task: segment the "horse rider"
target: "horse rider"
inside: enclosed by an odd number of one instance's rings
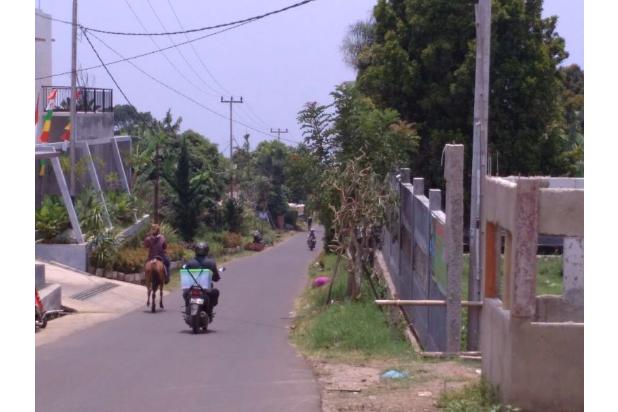
[[[166,254],[167,245],[165,237],[160,232],[160,226],[157,224],[152,224],[150,234],[145,238],[143,243],[144,247],[148,249],[148,261],[159,258],[162,261],[165,267],[165,284],[169,283],[170,278],[169,274],[170,268],[169,270],[170,262]]]
[[[199,242],[194,246],[195,257],[187,262],[183,267],[186,269],[208,269],[213,273],[212,282],[219,282],[220,278],[216,263],[213,259],[208,258],[209,248],[208,244],[205,242]],[[212,319],[214,314],[213,311],[214,307],[218,304],[219,290],[213,287],[211,290],[207,290],[206,293],[208,297],[209,305],[208,309],[209,315]],[[183,296],[186,307],[189,303],[189,289],[187,289],[183,292]]]
[[[307,221],[308,229],[311,230],[312,226],[312,219],[313,221],[311,214],[309,214],[308,218],[307,216]]]

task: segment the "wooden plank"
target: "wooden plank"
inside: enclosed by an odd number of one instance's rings
[[[446,306],[446,300],[412,300],[395,299],[391,300],[375,300],[374,302],[379,305],[388,306],[390,305],[395,306]],[[483,307],[483,302],[478,301],[461,301],[461,306],[478,307]]]

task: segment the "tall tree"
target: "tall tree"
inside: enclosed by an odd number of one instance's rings
[[[447,0],[379,0],[374,10],[373,43],[363,51],[366,64],[360,66],[357,79],[360,90],[382,107],[391,107],[397,110],[404,120],[414,123],[421,138],[418,157],[410,165],[415,175],[423,176],[433,185],[442,185],[440,158],[444,143],[466,143],[469,170],[471,148],[475,57],[475,24],[473,3]],[[490,152],[499,155],[500,174],[562,174],[568,172],[568,167],[560,158],[559,150],[561,137],[558,131],[560,112],[559,98],[561,87],[557,66],[566,56],[563,39],[555,32],[556,18],[541,18],[542,0],[494,0],[492,22],[490,89]]]
[[[332,137],[333,135],[332,114],[328,112],[330,106],[320,105],[316,102],[308,102],[298,114],[297,119],[301,129],[305,144],[323,166],[327,165],[332,161],[334,154],[332,147]]]

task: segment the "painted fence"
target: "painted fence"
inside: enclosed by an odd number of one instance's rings
[[[455,274],[449,274],[449,248],[454,250],[460,260],[463,247],[453,249],[453,245],[463,243],[462,232],[458,242],[449,237],[446,212],[442,210],[442,192],[437,189],[429,189],[429,197],[425,196],[423,178],[414,178],[410,184],[410,174],[408,169],[401,169],[397,175],[391,178],[390,183],[394,190],[399,193],[399,207],[389,227],[385,229],[382,251],[400,299],[423,300],[447,300],[447,306],[407,306],[405,309],[422,346],[425,351],[459,351],[460,297],[457,293],[456,302],[449,303],[449,278],[461,277],[461,269]],[[452,182],[453,176],[459,174],[459,180],[463,179],[463,161],[452,162],[453,152],[463,160],[463,145],[447,145],[447,160],[445,166],[445,177]],[[463,216],[463,205],[461,193],[447,193],[446,198],[447,205],[455,199],[458,214]],[[455,308],[458,313],[447,320],[447,313],[454,313]],[[451,273],[455,269],[457,265],[451,265]],[[453,317],[458,320],[451,326]]]

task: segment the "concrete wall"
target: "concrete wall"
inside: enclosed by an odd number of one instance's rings
[[[511,317],[510,312],[503,309],[500,301],[496,299],[485,299],[482,314],[481,343],[483,376],[496,386],[503,404],[509,404],[522,408],[527,411],[583,411],[584,368],[584,328],[583,323],[539,323]]]
[[[88,243],[74,244],[39,244],[41,243],[35,245],[35,256],[37,260],[48,261],[53,261],[61,263],[65,265],[85,272],[88,268]]]

